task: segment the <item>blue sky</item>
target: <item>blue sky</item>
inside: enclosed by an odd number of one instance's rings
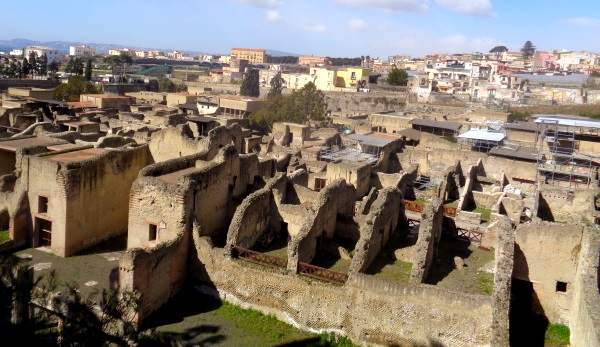
[[[409,54],[415,57],[430,53],[486,52],[496,45],[505,45],[512,51],[518,51],[525,41],[530,40],[539,50],[564,49],[600,52],[600,1],[594,0],[286,0],[107,0],[99,1],[29,0],[24,3],[10,1],[2,5],[2,14],[0,22],[0,39],[22,38],[46,41],[54,40],[105,43],[219,53],[228,53],[232,47],[265,48],[300,54],[339,57],[353,57],[364,55],[383,58],[397,54]]]

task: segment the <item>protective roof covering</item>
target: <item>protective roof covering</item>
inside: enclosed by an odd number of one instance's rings
[[[187,119],[190,120],[188,121],[205,123],[210,122],[215,122],[219,120],[217,118],[201,116],[188,116]]]
[[[399,134],[406,137],[416,141],[420,141],[421,137],[421,132],[417,130],[409,128],[401,130],[397,133]]]
[[[502,133],[490,132],[482,130],[473,129],[459,135],[458,138],[477,140],[495,141],[497,142],[501,141],[505,138],[505,134]]]
[[[600,129],[600,122],[594,121],[581,120],[573,119],[567,119],[551,117],[540,117],[534,122],[538,123],[547,122],[558,122],[558,125],[569,126],[580,127]]]
[[[439,128],[457,131],[462,127],[462,124],[458,122],[442,121],[429,120],[417,118],[415,118],[409,122],[410,124],[424,126]]]
[[[528,79],[532,83],[554,83],[577,84],[583,84],[589,77],[589,75],[579,74],[565,75],[567,76],[557,75],[543,75],[521,74],[513,74],[512,77],[520,77],[523,79]]]
[[[361,144],[369,146],[379,147],[383,147],[395,141],[391,139],[390,139],[372,136],[359,134],[350,134],[352,135],[347,135],[347,137],[353,140],[359,141]]]
[[[536,131],[538,126],[536,124],[532,123],[505,123],[504,126],[505,129],[517,130],[534,132]]]
[[[537,161],[537,151],[533,148],[519,146],[515,148],[507,147],[495,147],[491,149],[488,153],[491,155],[506,157],[518,159],[522,159],[530,161]]]

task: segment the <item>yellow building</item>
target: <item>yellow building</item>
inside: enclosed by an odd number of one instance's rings
[[[266,54],[266,50],[262,49],[237,48],[232,48],[231,52],[231,56],[241,60],[247,60],[251,63],[267,63]]]
[[[348,68],[338,70],[336,83],[336,87],[345,88],[357,87],[358,83],[365,80],[368,84],[370,70],[366,68],[354,67],[350,67]]]

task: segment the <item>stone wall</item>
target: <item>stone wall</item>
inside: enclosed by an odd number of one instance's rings
[[[182,230],[175,239],[160,244],[153,248],[138,248],[128,249],[119,260],[118,277],[117,281],[121,288],[141,293],[140,301],[136,319],[136,323],[141,324],[144,319],[174,296],[180,291],[184,284],[188,273],[187,269],[190,232]]]
[[[509,219],[506,217],[501,217],[495,224],[497,239],[495,250],[494,282],[492,298],[492,346],[509,346],[509,317],[511,293],[511,285],[514,262],[515,234]]]
[[[271,205],[275,203],[272,200],[272,187],[280,180],[285,180],[285,175],[278,178],[271,178],[265,187],[249,195],[243,201],[238,207],[230,223],[227,239],[227,248],[229,252],[234,246],[238,246],[249,249],[254,246],[257,241],[269,227],[271,215],[266,212],[271,210]]]
[[[474,191],[473,190],[472,194],[475,205],[478,208],[482,208],[494,210],[498,210],[500,200],[505,194],[501,192],[497,193],[486,193]]]
[[[360,224],[360,238],[355,248],[356,251],[350,267],[349,273],[365,272],[375,258],[387,243],[391,235],[396,229],[398,223],[406,224],[406,217],[404,211],[404,201],[401,191],[395,187],[390,187],[379,190],[377,199],[372,203],[368,214],[365,218],[361,218],[364,222]]]
[[[539,192],[539,198],[537,216],[547,221],[552,221],[569,222],[580,217],[587,218],[593,222],[593,216],[595,197],[600,191],[596,190],[576,189],[573,194],[568,193],[566,188],[548,186],[544,186]]]
[[[230,144],[233,144],[238,153],[243,153],[242,149],[244,141],[241,128],[236,125],[229,128],[222,127],[218,127],[209,131],[208,136],[197,138],[193,136],[193,132],[187,123],[173,127],[169,127],[152,134],[149,144],[150,153],[153,163],[160,162],[176,158],[195,154],[199,152],[208,152],[209,159],[215,156],[220,148]]]
[[[28,197],[32,213],[31,217],[31,226],[35,229],[38,218],[52,221],[52,242],[51,249],[53,253],[62,256],[68,256],[109,238],[124,233],[127,229],[128,217],[129,192],[133,182],[142,168],[147,164],[148,146],[137,147],[126,147],[116,150],[108,150],[94,157],[80,161],[67,162],[53,161],[51,157],[33,156],[28,158]],[[39,196],[47,198],[48,211],[40,214]],[[39,245],[38,234],[30,230],[33,245]],[[73,150],[53,152],[52,155],[69,152]]]
[[[356,189],[351,185],[347,185],[344,179],[339,179],[327,185],[319,194],[318,197],[311,208],[312,212],[304,220],[298,234],[293,236],[288,246],[288,269],[295,272],[298,266],[298,262],[302,262],[309,263],[316,254],[318,238],[325,238],[332,239],[336,231],[336,222],[337,218],[351,219],[354,212],[354,203],[356,200]]]
[[[410,282],[415,284],[424,282],[427,277],[429,269],[437,254],[442,231],[442,227],[444,216],[444,211],[442,203],[438,198],[434,198],[429,204],[426,204],[422,215],[417,241],[415,245],[415,257],[413,261],[412,269],[410,277]]]
[[[568,324],[574,296],[577,267],[581,249],[581,243],[583,232],[583,226],[574,224],[559,224],[547,222],[533,222],[519,225],[516,234],[515,259],[513,277],[522,280],[532,282],[538,305],[535,299],[532,309],[536,312],[544,314],[551,323],[559,323]],[[560,292],[555,289],[558,281],[568,284],[565,292]]]
[[[489,297],[463,294],[428,285],[412,285],[379,279],[368,275],[356,274],[342,287],[311,280],[307,278],[271,269],[248,266],[242,261],[223,256],[221,249],[211,247],[210,240],[194,234],[195,250],[198,258],[192,268],[196,278],[205,282],[199,289],[204,292],[241,306],[256,309],[300,328],[317,332],[330,331],[345,335],[360,343],[382,345],[406,345],[489,346],[491,337],[491,301]]]
[[[599,255],[600,249],[600,233],[597,226],[587,223],[583,234],[582,243],[581,254],[578,265],[570,320],[571,336],[571,345],[575,347],[596,347],[600,346],[600,283],[599,271],[600,259]]]

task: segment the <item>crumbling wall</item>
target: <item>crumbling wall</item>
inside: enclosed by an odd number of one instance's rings
[[[443,206],[439,198],[435,198],[428,204],[426,204],[423,212],[417,241],[415,245],[415,257],[413,261],[412,269],[410,279],[410,283],[423,283],[427,277],[431,265],[437,255],[439,243],[441,238],[442,228],[444,216],[444,211]]]
[[[298,262],[303,262],[308,263],[312,260],[316,253],[317,239],[321,237],[333,238],[336,230],[336,221],[338,217],[346,219],[351,219],[354,212],[354,203],[356,199],[356,190],[352,185],[346,184],[346,180],[338,179],[326,186],[319,194],[317,200],[313,203],[312,210],[315,216],[310,215],[304,221],[298,234],[292,237],[291,241],[288,248],[288,269],[296,271]]]
[[[379,279],[372,276],[357,274],[351,277],[344,287],[335,286],[317,281],[308,281],[299,276],[272,269],[245,266],[242,260],[228,258],[218,249],[211,248],[209,239],[194,234],[195,252],[198,256],[194,271],[195,277],[207,284],[200,287],[202,291],[238,305],[255,309],[301,328],[319,332],[330,331],[347,336],[360,343],[382,345],[404,345],[489,346],[491,338],[491,297],[464,294],[428,285],[412,285]]]
[[[499,210],[500,213],[505,215],[516,225],[520,224],[520,222],[524,206],[524,203],[522,199],[515,199],[504,195],[501,199]]]
[[[550,322],[568,324],[574,296],[574,288],[583,232],[583,226],[576,224],[559,224],[547,222],[536,221],[519,225],[516,232],[515,259],[513,277],[522,280],[532,282],[535,295],[538,300],[534,300],[532,309],[536,312],[545,315]],[[559,281],[566,284],[566,292],[557,291],[557,285]]]
[[[193,132],[187,124],[182,124],[175,127],[170,126],[167,128],[153,133],[148,145],[150,150],[151,162],[155,163],[186,156],[201,152],[207,152],[207,158],[210,159],[218,153],[219,149],[231,144],[233,144],[238,153],[242,153],[243,137],[241,129],[238,125],[234,125],[228,128],[222,126],[212,129],[206,137],[196,138],[193,137]]]
[[[511,291],[511,284],[514,261],[515,235],[513,228],[507,217],[503,217],[494,223],[498,236],[495,251],[494,280],[492,299],[492,346],[509,346],[509,318]]]
[[[498,210],[500,198],[505,194],[501,192],[495,193],[487,193],[472,191],[473,200],[477,208],[482,208],[494,210]]]
[[[236,210],[229,226],[226,249],[230,252],[234,246],[239,246],[247,249],[251,248],[268,228],[270,223],[270,214],[266,212],[271,209],[272,199],[272,187],[282,178],[271,178],[265,187],[251,194],[243,200]]]
[[[365,272],[375,258],[387,243],[391,235],[395,230],[399,221],[400,215],[400,211],[404,212],[404,202],[401,191],[395,187],[389,187],[380,190],[376,200],[373,203],[368,214],[365,218],[361,218],[362,223],[359,223],[361,236],[355,248],[356,251],[350,267],[349,273]],[[402,216],[403,220],[406,217]]]
[[[595,196],[600,192],[596,190],[577,189],[573,193],[569,193],[566,188],[546,186],[539,190],[539,198],[537,216],[547,221],[551,221],[570,222],[581,217],[586,218],[593,222],[593,216],[592,209],[595,203]]]
[[[599,274],[600,256],[600,233],[597,226],[587,223],[586,224],[583,234],[581,251],[574,286],[574,292],[571,310],[571,315],[569,324],[571,331],[571,345],[575,347],[596,347],[600,346],[600,278]]]
[[[182,230],[176,238],[159,244],[153,248],[136,248],[128,249],[121,257],[119,261],[118,276],[117,282],[121,288],[132,291],[136,291],[141,294],[136,320],[138,325],[155,310],[159,308],[180,291],[184,284],[188,273],[187,258],[188,260],[190,232]]]

